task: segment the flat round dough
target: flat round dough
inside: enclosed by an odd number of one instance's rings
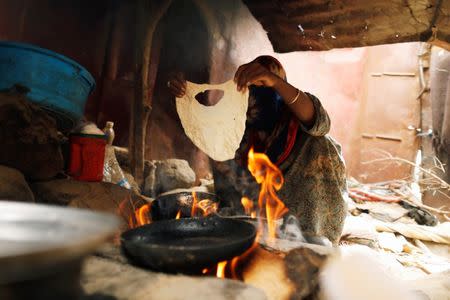
[[[217,161],[223,161],[233,159],[242,139],[245,130],[246,116],[248,105],[248,89],[244,92],[237,91],[237,87],[233,80],[217,85],[207,84],[196,84],[188,81],[187,83],[185,96],[181,98],[176,98],[176,108],[186,135],[188,136],[195,145],[213,159]],[[215,106],[206,106],[199,103],[195,98],[196,95],[207,90],[222,90],[224,94],[221,100]]]

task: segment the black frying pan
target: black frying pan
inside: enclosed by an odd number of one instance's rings
[[[197,273],[222,261],[228,260],[245,252],[254,242],[256,235],[256,230],[253,225],[244,221],[213,216],[204,218],[187,218],[175,220],[166,220],[157,222],[126,231],[121,236],[121,245],[126,256],[132,261],[139,265],[145,266],[158,271],[170,272]]]

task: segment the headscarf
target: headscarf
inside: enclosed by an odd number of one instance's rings
[[[256,152],[266,152],[272,161],[276,160],[279,155],[283,152],[288,129],[288,125],[291,115],[281,96],[272,88],[256,86],[253,85],[249,87],[249,106],[247,114],[246,131],[237,157],[244,166],[247,162],[246,157],[250,147],[254,147]],[[260,56],[254,60],[262,65],[279,77],[286,80],[286,73],[280,62],[271,56]]]
[[[272,131],[279,120],[281,116],[281,112],[284,107],[284,103],[281,97],[273,88],[251,85],[249,88],[249,107],[247,117],[247,122],[246,126],[250,129],[257,130]],[[254,61],[259,63],[273,73],[286,81],[286,73],[280,62],[271,56],[259,56]]]

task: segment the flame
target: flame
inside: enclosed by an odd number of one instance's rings
[[[149,204],[145,204],[136,210],[135,213],[136,226],[134,227],[145,225],[150,223],[151,221],[149,215],[150,210],[150,206]]]
[[[191,217],[194,217],[196,215],[198,199],[197,196],[197,195],[194,191],[192,192],[193,200],[191,208]]]
[[[198,202],[197,207],[201,209],[202,210],[202,214],[203,216],[207,216],[211,214],[216,212],[218,208],[218,203],[214,202],[209,199],[205,199]]]
[[[203,216],[207,216],[211,214],[216,212],[218,208],[218,203],[211,201],[213,200],[207,199],[203,199],[199,201],[197,194],[193,191],[192,193],[193,199],[191,210],[191,217],[195,217],[199,212]]]
[[[224,262],[219,262],[217,265],[217,270],[216,277],[221,278],[225,278],[225,268],[228,262],[229,261],[222,261]]]
[[[254,202],[247,197],[242,197],[241,202],[245,210],[245,213],[256,219],[256,209],[259,209],[260,225],[265,218],[267,225],[269,238],[276,238],[276,221],[289,211],[284,203],[276,196],[276,191],[280,190],[284,182],[283,176],[281,172],[270,160],[264,153],[256,153],[251,149],[248,154],[248,169],[260,185],[260,190],[257,207],[255,207]],[[216,276],[220,278],[225,278],[225,273],[230,274],[233,279],[240,279],[238,270],[249,256],[251,255],[258,246],[258,240],[262,237],[263,226],[259,226],[257,236],[255,241],[251,248],[241,255],[233,258],[232,260],[218,263]]]
[[[202,274],[207,274],[209,270],[206,268],[205,267],[202,271]]]
[[[145,204],[136,209],[132,207],[130,211],[127,210],[127,205],[132,205],[131,200],[127,198],[120,203],[118,207],[117,214],[123,217],[128,223],[128,228],[133,228],[151,223],[152,222],[150,214],[151,208],[151,204]],[[215,202],[209,199],[203,199],[199,201],[199,199],[196,193],[192,192],[193,199],[191,209],[191,216],[194,217],[197,215],[207,216],[214,213],[218,210],[218,203]],[[177,213],[175,219],[180,219],[182,214],[181,208]]]
[[[254,209],[254,204],[252,200],[251,200],[247,197],[242,197],[241,200],[241,202],[244,207],[245,212],[246,214],[251,216],[252,218],[256,218],[256,212]]]
[[[129,228],[133,228],[151,223],[151,218],[150,214],[151,208],[151,203],[144,204],[136,209],[135,204],[130,197],[126,197],[118,206],[116,214],[122,217],[127,223]]]
[[[259,184],[261,184],[258,201],[258,205],[260,209],[260,215],[261,219],[266,218],[268,228],[269,238],[276,238],[276,221],[284,215],[288,210],[282,201],[276,196],[276,191],[280,190],[284,182],[283,176],[281,172],[270,160],[264,153],[255,153],[252,147],[248,154],[248,168],[251,173]]]

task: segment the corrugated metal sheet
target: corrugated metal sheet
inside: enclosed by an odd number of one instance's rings
[[[376,1],[360,0],[302,0],[243,0],[257,20],[261,23],[274,47],[276,52],[287,52],[303,50],[328,50],[333,48],[354,47],[414,41],[427,41],[434,40],[450,44],[450,0],[380,0]]]

